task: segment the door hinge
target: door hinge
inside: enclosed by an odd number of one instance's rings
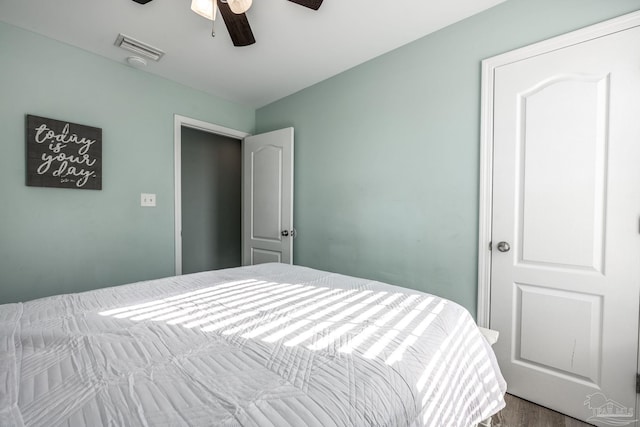
[[[488,247],[490,252],[491,250],[492,252],[492,241],[490,241]]]
[[[640,394],[640,374],[636,374],[636,393]]]

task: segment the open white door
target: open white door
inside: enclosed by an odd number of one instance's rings
[[[640,26],[508,63],[495,69],[494,98],[493,241],[491,285],[491,328],[499,330],[502,337],[494,347],[510,393],[597,425],[636,425],[636,379],[640,277],[640,237],[637,232],[640,207]]]
[[[293,220],[293,144],[294,128],[284,129],[245,138],[243,144],[243,252],[242,261],[243,265],[251,265],[269,262],[293,263],[293,239],[294,235]]]

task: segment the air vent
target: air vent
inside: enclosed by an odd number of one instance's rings
[[[128,36],[121,34],[119,34],[115,42],[115,45],[122,48],[155,61],[159,61],[164,54],[164,52],[154,47],[134,39]]]

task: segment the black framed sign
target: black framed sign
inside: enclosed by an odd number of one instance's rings
[[[102,190],[102,129],[78,124],[31,115],[26,116],[27,186],[34,186]]]

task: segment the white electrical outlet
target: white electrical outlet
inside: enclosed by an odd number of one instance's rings
[[[140,205],[143,207],[156,207],[156,194],[145,193],[141,193],[141,200]]]

